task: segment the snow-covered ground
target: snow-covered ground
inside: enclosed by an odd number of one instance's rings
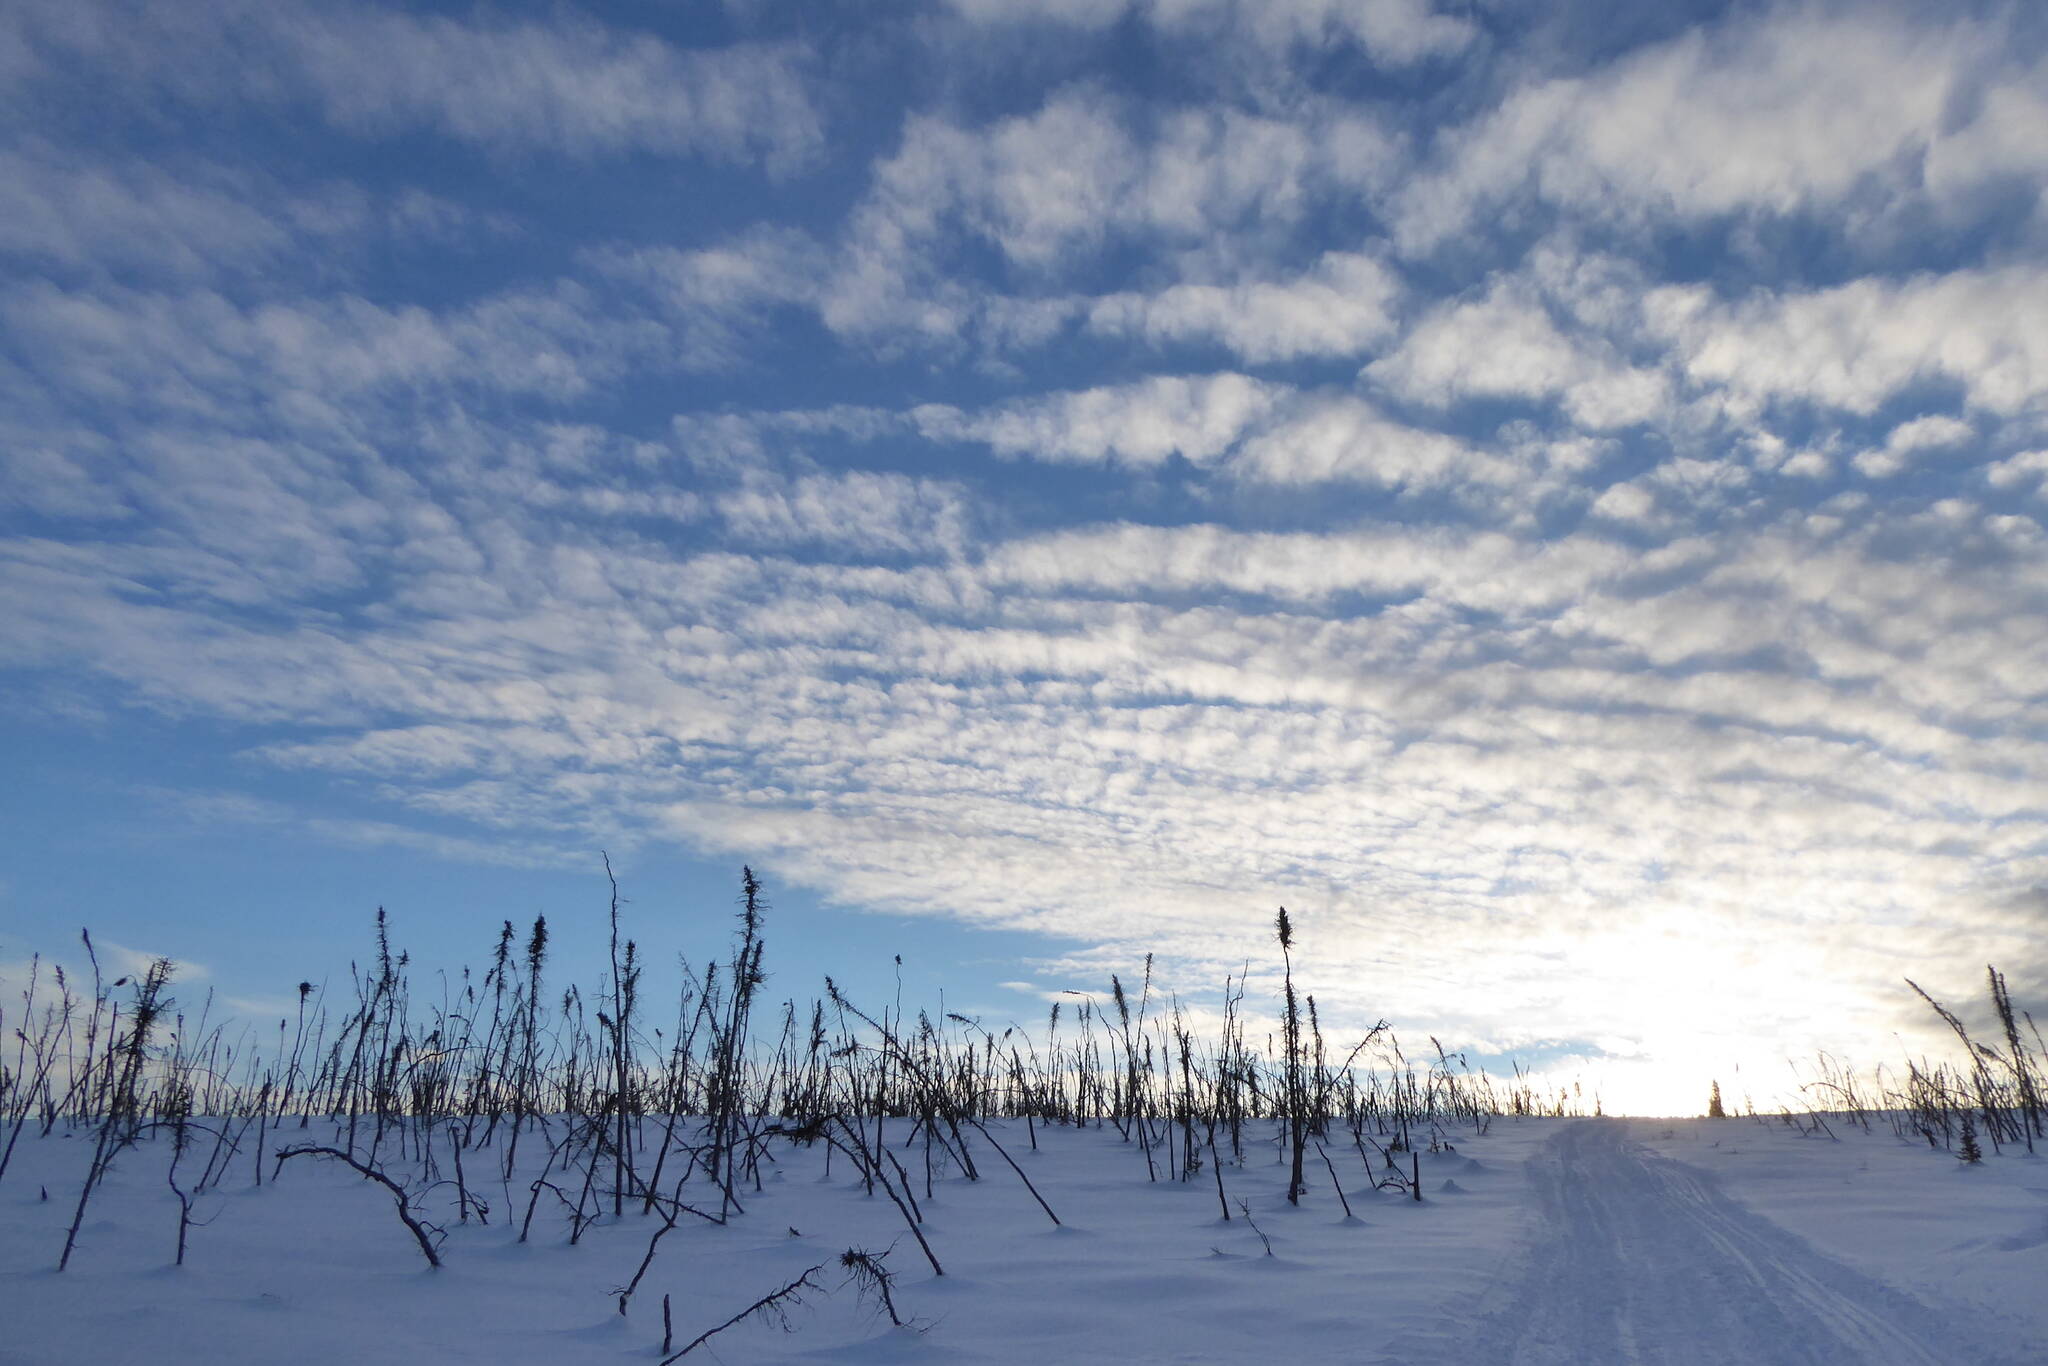
[[[826,1177],[824,1149],[777,1149],[778,1166],[725,1227],[687,1220],[664,1240],[626,1316],[615,1305],[660,1222],[631,1211],[568,1246],[560,1208],[540,1207],[530,1244],[514,1242],[528,1188],[489,1176],[490,1153],[468,1158],[470,1182],[490,1205],[489,1223],[456,1221],[452,1187],[429,1197],[447,1231],[442,1269],[429,1270],[381,1190],[340,1165],[297,1159],[258,1189],[248,1155],[200,1206],[185,1267],[172,1267],[178,1208],[165,1179],[167,1140],[128,1151],[93,1203],[69,1271],[53,1271],[92,1142],[87,1134],[25,1140],[0,1188],[0,1359],[10,1366],[491,1362],[495,1365],[659,1361],[662,1296],[670,1296],[677,1348],[813,1266],[819,1287],[780,1326],[749,1321],[714,1337],[687,1362],[1552,1363],[2048,1363],[2048,1161],[2009,1152],[1968,1169],[1951,1156],[1836,1124],[1839,1142],[1737,1118],[1726,1121],[1508,1120],[1420,1158],[1424,1201],[1372,1190],[1359,1154],[1332,1141],[1328,1153],[1354,1210],[1347,1220],[1314,1152],[1309,1197],[1292,1209],[1271,1143],[1222,1173],[1234,1218],[1224,1222],[1211,1172],[1184,1184],[1147,1181],[1143,1154],[1110,1129],[1041,1129],[1035,1154],[1019,1122],[993,1127],[1061,1220],[1057,1228],[998,1158],[984,1160],[979,1183],[943,1174],[923,1204],[924,1230],[946,1274],[936,1278],[889,1200],[866,1193],[843,1155]],[[854,1246],[888,1253],[910,1329],[894,1329],[836,1262]],[[920,1150],[899,1154],[923,1197]]]

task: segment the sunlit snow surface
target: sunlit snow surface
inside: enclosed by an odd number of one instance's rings
[[[1275,1146],[1259,1142],[1223,1174],[1235,1218],[1224,1223],[1209,1170],[1187,1183],[1147,1182],[1144,1155],[1110,1129],[1041,1129],[1036,1153],[1019,1122],[994,1128],[1063,1221],[1057,1229],[984,1144],[981,1181],[936,1173],[924,1229],[947,1274],[936,1279],[887,1199],[867,1196],[842,1155],[825,1178],[823,1149],[784,1151],[729,1225],[681,1224],[664,1242],[626,1317],[615,1306],[660,1221],[635,1214],[593,1227],[571,1248],[560,1208],[546,1196],[527,1246],[514,1243],[532,1173],[506,1184],[486,1151],[465,1158],[470,1181],[490,1206],[489,1225],[457,1223],[451,1186],[428,1199],[448,1229],[442,1270],[428,1270],[380,1190],[340,1167],[294,1162],[258,1190],[248,1143],[220,1192],[203,1198],[185,1268],[172,1268],[177,1206],[165,1182],[167,1140],[129,1151],[91,1207],[70,1271],[53,1271],[91,1143],[83,1133],[24,1140],[0,1188],[0,1362],[58,1364],[625,1363],[659,1360],[662,1295],[671,1297],[677,1347],[818,1263],[822,1286],[787,1324],[742,1323],[684,1359],[691,1362],[1572,1363],[2041,1362],[2048,1330],[2048,1161],[2009,1152],[1968,1169],[1950,1156],[1836,1122],[1839,1141],[1740,1118],[1726,1121],[1497,1121],[1486,1135],[1452,1134],[1453,1151],[1421,1154],[1423,1202],[1374,1191],[1358,1153],[1334,1135],[1328,1150],[1356,1215],[1347,1221],[1313,1151],[1309,1197],[1290,1210]],[[915,1331],[896,1329],[842,1280],[835,1258],[849,1246],[886,1250]],[[922,1144],[897,1149],[923,1196]],[[1235,1204],[1242,1198],[1273,1245],[1270,1258]],[[283,1141],[332,1137],[319,1123]]]

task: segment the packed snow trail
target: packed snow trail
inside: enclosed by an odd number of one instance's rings
[[[1507,1285],[1468,1359],[1524,1366],[1938,1366],[1957,1361],[2018,1361],[1974,1340],[1979,1335],[1907,1296],[1823,1255],[1802,1240],[1730,1200],[1703,1171],[1650,1154],[1629,1141],[1620,1121],[1590,1121],[1567,1126],[1529,1162],[1540,1231],[1526,1253],[1521,1281]]]

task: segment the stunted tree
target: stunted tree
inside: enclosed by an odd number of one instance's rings
[[[135,987],[135,998],[128,1017],[128,1031],[110,1048],[111,1085],[88,1170],[69,1226],[58,1266],[60,1273],[68,1268],[90,1199],[108,1171],[116,1155],[135,1143],[142,1129],[144,1079],[153,1033],[170,1003],[164,993],[174,969],[171,960],[159,957],[152,961]]]
[[[1284,1011],[1282,1022],[1284,1110],[1291,1160],[1288,1200],[1297,1205],[1305,1189],[1304,1160],[1311,1122],[1309,1114],[1302,1041],[1300,1006],[1291,971],[1292,925],[1285,907],[1280,907],[1276,917],[1276,934],[1283,956]]]
[[[1977,1131],[1972,1113],[1966,1109],[1962,1114],[1958,1157],[1963,1163],[1975,1165],[1982,1162],[1983,1156],[1978,1140]]]

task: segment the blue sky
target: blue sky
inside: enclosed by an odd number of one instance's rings
[[[1266,950],[1272,907],[1296,911],[1326,1020],[1397,1023],[1487,1055],[1520,1052],[1649,1107],[1825,1047],[1870,1063],[1923,1036],[1899,977],[1963,995],[1995,960],[2023,999],[2048,985],[2048,140],[2048,26],[2033,7],[1540,5],[1198,0],[454,7],[19,0],[0,19],[0,740],[7,755],[0,959],[69,954],[80,924],[120,950],[178,956],[189,985],[262,1014],[303,978],[342,973],[381,903],[422,964],[480,963],[501,917],[599,925],[609,849],[654,957],[716,949],[742,860],[767,875],[783,918],[780,987],[808,995],[820,976],[911,994],[1005,1019],[1156,955],[1162,981],[1197,996]]]

